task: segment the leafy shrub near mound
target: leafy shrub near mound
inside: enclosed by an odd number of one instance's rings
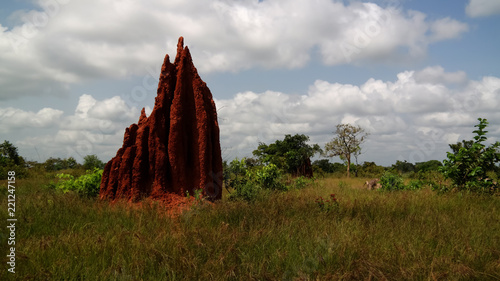
[[[232,200],[240,200],[249,201],[249,202],[253,201],[257,198],[259,194],[262,189],[261,187],[250,181],[249,181],[244,184],[240,185],[236,187],[234,192],[229,195],[229,199]]]
[[[404,184],[403,178],[400,176],[396,174],[394,174],[390,172],[385,172],[381,178],[380,177],[381,190],[393,191],[398,190],[403,190],[407,187]]]
[[[51,182],[49,186],[65,193],[72,191],[73,192],[77,192],[80,196],[87,197],[95,197],[99,194],[100,184],[102,176],[103,170],[95,168],[93,171],[89,170],[85,174],[81,176],[76,178],[73,175],[61,173],[56,175],[59,179],[57,183]]]
[[[313,181],[304,177],[291,178],[291,175],[285,173],[276,165],[271,163],[271,164],[260,166],[249,165],[246,159],[240,160],[236,159],[227,165],[226,163],[224,174],[224,183],[227,188],[235,189],[229,194],[229,199],[236,200],[254,201],[258,196],[260,192],[265,190],[270,191],[287,191],[293,188],[302,189]]]
[[[235,189],[235,192],[231,193],[229,197],[231,199],[242,199],[246,201],[252,201],[256,199],[260,191],[265,189],[268,190],[278,190],[285,191],[289,189],[289,187],[283,183],[283,173],[277,166],[273,164],[249,168],[245,167],[244,171],[246,176],[240,178],[232,187]]]

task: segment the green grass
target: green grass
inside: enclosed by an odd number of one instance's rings
[[[17,180],[16,275],[8,274],[6,265],[7,241],[6,231],[1,232],[2,265],[0,280],[16,279],[21,280],[362,280],[366,279],[411,280],[500,280],[500,198],[455,194],[438,195],[427,188],[415,191],[381,192],[362,189],[364,179],[321,179],[317,186],[282,193],[276,192],[253,203],[222,201],[212,205],[199,206],[175,218],[170,218],[158,207],[151,203],[132,208],[124,203],[110,204],[96,200],[81,198],[72,193],[64,194],[41,187],[44,178]],[[334,192],[341,206],[337,212],[322,212],[314,200],[320,196],[327,197]],[[0,211],[4,225],[8,210],[3,207]],[[2,207],[6,205],[6,189],[2,188]]]

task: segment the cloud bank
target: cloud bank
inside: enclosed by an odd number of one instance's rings
[[[271,143],[287,134],[302,133],[311,136],[311,140],[322,145],[333,138],[333,132],[336,124],[343,123],[357,124],[371,133],[362,159],[379,163],[389,164],[399,160],[418,162],[434,159],[443,159],[450,143],[471,138],[471,133],[478,117],[487,118],[491,121],[491,141],[499,140],[500,132],[498,106],[500,102],[500,79],[496,77],[485,77],[480,81],[469,80],[463,72],[446,73],[442,67],[436,66],[417,71],[406,71],[398,74],[395,82],[370,79],[360,86],[318,80],[311,86],[306,94],[298,96],[269,91],[261,93],[245,92],[237,94],[233,99],[216,101],[218,108],[221,127],[223,150],[229,158],[242,155],[250,156],[259,142]]]
[[[401,9],[398,5],[380,6],[376,4],[325,0],[270,0],[264,1],[246,0],[238,1],[216,0],[154,1],[142,2],[117,0],[101,1],[37,0],[37,10],[19,11],[12,15],[18,25],[8,28],[0,24],[0,62],[3,67],[0,82],[0,101],[31,95],[68,95],[70,86],[94,79],[119,78],[148,74],[148,67],[157,65],[157,59],[167,53],[173,54],[179,36],[185,36],[199,71],[203,73],[214,72],[234,72],[251,68],[301,68],[316,56],[323,64],[330,65],[370,62],[398,62],[418,59],[425,56],[429,45],[441,41],[456,38],[468,30],[467,24],[451,18],[428,19],[422,12]]]
[[[500,114],[497,109],[500,104],[500,78],[487,76],[479,80],[470,80],[464,72],[447,72],[439,65],[416,71],[406,71],[399,73],[394,81],[382,81],[371,78],[361,85],[343,84],[320,80],[315,81],[303,95],[296,95],[271,91],[238,93],[233,98],[215,100],[218,111],[223,157],[227,160],[250,155],[260,142],[270,143],[283,138],[285,134],[305,134],[311,137],[311,141],[322,146],[333,137],[332,133],[337,123],[348,123],[359,125],[371,133],[359,161],[373,161],[379,164],[389,165],[398,160],[418,162],[434,159],[443,160],[449,144],[472,137],[472,131],[478,117],[487,118],[490,122],[490,141],[500,140]],[[122,144],[124,129],[139,119],[139,108],[130,108],[120,96],[98,101],[90,95],[82,95],[74,112],[64,115],[61,110],[47,108],[35,113],[12,108],[0,109],[0,117],[15,118],[30,124],[56,128],[56,133],[24,138],[16,143],[25,151],[32,151],[34,147],[42,148],[46,155],[72,156],[79,159],[88,154],[97,154],[104,160],[108,161]],[[10,127],[3,128],[5,134],[16,131],[14,122]]]

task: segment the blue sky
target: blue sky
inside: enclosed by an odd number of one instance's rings
[[[231,1],[227,0],[148,1],[138,2],[123,0],[81,2],[72,0],[18,1],[2,3],[0,10],[0,135],[18,146],[21,154],[30,160],[43,161],[49,157],[74,157],[78,160],[88,154],[96,154],[103,160],[108,161],[122,144],[124,128],[137,121],[142,107],[149,113],[153,106],[159,70],[165,53],[175,57],[175,46],[179,36],[183,36],[201,76],[211,89],[218,108],[223,156],[227,160],[250,155],[260,142],[271,143],[287,134],[308,134],[313,142],[322,145],[333,137],[332,132],[338,123],[358,124],[371,133],[360,159],[388,166],[398,160],[417,162],[444,158],[449,144],[470,137],[478,117],[489,118],[491,141],[500,140],[500,35],[500,3],[496,0],[435,1],[397,0],[366,1],[300,0]]]

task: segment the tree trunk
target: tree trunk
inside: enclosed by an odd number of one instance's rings
[[[350,162],[351,164],[350,158],[350,154],[347,158],[347,177],[350,178]]]

